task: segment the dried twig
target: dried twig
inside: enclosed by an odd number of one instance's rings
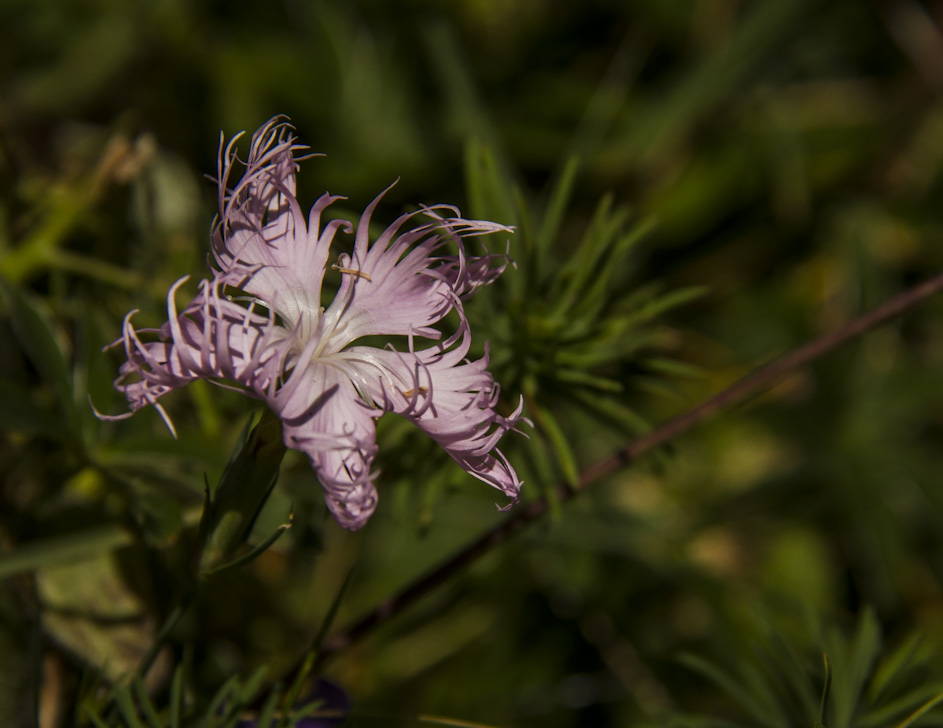
[[[847,342],[888,321],[943,290],[943,273],[908,290],[841,327],[806,344],[756,370],[696,407],[666,422],[639,439],[585,469],[580,476],[578,487],[574,490],[561,485],[556,488],[558,500],[564,502],[608,475],[683,434],[705,419],[747,398],[768,390],[787,375]],[[550,504],[546,498],[519,505],[501,522],[389,598],[341,632],[335,634],[326,642],[321,657],[326,658],[363,638],[378,626],[389,620],[422,596],[432,591],[468,564],[500,545],[548,512]]]

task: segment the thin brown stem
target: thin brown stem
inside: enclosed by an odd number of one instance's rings
[[[749,397],[767,390],[791,373],[847,342],[888,321],[943,290],[943,273],[908,290],[832,332],[826,334],[759,368],[699,405],[664,423],[639,439],[585,469],[580,476],[577,490],[557,486],[557,496],[562,503],[617,470],[633,462],[643,455],[671,441],[691,429],[705,419]],[[520,505],[505,519],[375,608],[344,630],[332,636],[324,645],[323,659],[362,639],[373,630],[446,581],[468,564],[502,544],[548,512],[550,503],[544,498]]]

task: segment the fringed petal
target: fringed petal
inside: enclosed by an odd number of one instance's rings
[[[324,489],[328,506],[338,523],[349,530],[358,530],[375,510],[377,499],[371,468],[377,451],[373,418],[383,413],[367,406],[359,397],[347,373],[325,362],[312,362],[304,373],[301,385],[291,391],[287,397],[279,393],[270,404],[283,421],[284,439],[287,446],[304,452],[308,457]]]
[[[282,420],[286,446],[306,453],[324,489],[329,510],[344,528],[359,529],[375,510],[377,498],[372,467],[377,452],[374,420],[387,411],[405,416],[441,445],[462,468],[517,501],[522,483],[497,446],[504,434],[523,421],[520,408],[506,418],[495,411],[499,391],[487,369],[488,357],[468,362],[470,336],[461,301],[498,277],[510,261],[506,254],[467,255],[465,238],[511,230],[495,223],[463,219],[456,208],[441,205],[402,215],[371,244],[368,225],[382,193],[366,208],[358,224],[352,253],[340,255],[333,267],[341,273],[341,289],[325,312],[320,303],[321,286],[337,230],[353,231],[349,222],[337,220],[322,225],[322,214],[338,198],[325,193],[305,216],[295,196],[299,149],[285,120],[275,117],[253,135],[246,161],[236,158],[236,137],[220,149],[217,172],[220,215],[213,227],[212,248],[217,269],[182,313],[174,301],[183,278],[168,293],[168,321],[160,330],[136,330],[127,315],[119,342],[127,355],[114,385],[125,394],[131,411],[153,404],[174,430],[158,400],[165,394],[196,379],[206,379],[263,399]],[[409,352],[349,345],[360,337],[377,334],[409,336]],[[459,330],[428,349],[414,351],[414,338],[442,339],[436,325],[452,310],[459,312]],[[239,179],[231,184],[236,166],[245,167]],[[249,294],[233,301],[225,291]]]
[[[470,340],[464,320],[462,330],[442,345],[414,353],[354,346],[344,351],[345,368],[357,387],[380,408],[406,417],[433,439],[467,472],[503,492],[513,504],[519,500],[522,483],[511,465],[496,446],[504,434],[527,420],[522,417],[520,405],[508,418],[495,412],[499,391],[487,369],[488,355],[476,361],[463,360]]]
[[[468,258],[462,238],[511,230],[495,223],[462,219],[455,208],[444,206],[423,209],[403,215],[385,230],[373,244],[369,244],[368,231],[372,214],[385,191],[367,207],[358,223],[354,250],[351,256],[341,255],[336,266],[344,275],[339,293],[325,314],[326,325],[332,333],[330,353],[338,351],[357,339],[369,335],[403,335],[437,339],[442,335],[433,326],[451,311],[458,297],[468,295],[479,287],[494,280],[506,267],[506,256],[488,255]],[[457,255],[437,256],[433,254],[449,242],[454,242],[458,250]],[[433,221],[402,231],[405,226],[421,216],[430,217]],[[447,212],[455,216],[445,218],[440,212]]]
[[[274,118],[254,134],[242,178],[229,190],[228,184],[237,161],[233,140],[225,150],[220,151],[218,180],[220,213],[213,230],[212,243],[214,257],[226,284],[245,291],[275,310],[291,326],[308,313],[319,309],[320,291],[332,241],[338,229],[352,229],[347,221],[331,221],[320,230],[321,213],[340,197],[324,194],[311,210],[307,221],[295,196],[297,163],[295,152],[306,148],[296,144],[288,125]]]
[[[138,331],[131,322],[133,311],[126,316],[121,341],[128,359],[120,367],[115,387],[124,394],[132,412],[145,406],[155,404],[160,397],[197,379],[234,381],[248,390],[262,394],[266,382],[276,375],[271,366],[284,342],[272,319],[260,316],[220,296],[218,283],[202,282],[200,295],[179,315],[174,300],[176,291],[185,282],[185,278],[176,282],[168,294],[168,323],[159,331],[146,330]],[[143,341],[140,334],[156,334],[160,338],[155,341]]]

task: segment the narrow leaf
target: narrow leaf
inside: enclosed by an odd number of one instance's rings
[[[569,486],[576,488],[579,482],[579,471],[575,456],[566,436],[556,418],[549,409],[539,408],[532,402],[530,408],[536,422],[550,441],[554,455],[561,468],[565,480]]]
[[[242,567],[251,562],[271,547],[292,524],[290,522],[281,525],[269,536],[262,542],[246,554],[227,563],[207,571],[202,572],[201,577],[205,579],[209,577],[218,575],[225,572]]]
[[[220,687],[207,708],[201,721],[201,725],[208,726],[215,725],[225,703],[231,696],[238,684],[238,677],[232,676]]]
[[[616,424],[632,435],[641,435],[651,430],[651,424],[635,411],[610,397],[601,397],[595,394],[584,391],[571,390],[567,395],[593,414],[609,422]]]
[[[470,207],[473,217],[493,220],[502,224],[515,225],[519,223],[516,212],[511,200],[510,190],[513,186],[512,182],[503,174],[492,150],[477,139],[473,137],[465,146],[465,178]]]
[[[121,685],[116,688],[115,695],[115,700],[128,728],[146,728],[140,720],[138,716],[138,712],[135,708],[133,698],[127,685]]]
[[[257,728],[271,728],[273,723],[281,689],[280,683],[276,683],[273,687],[269,695],[266,699],[256,721]]]
[[[183,664],[177,666],[172,679],[170,692],[169,707],[169,724],[170,728],[180,728],[182,712],[183,674]]]
[[[695,286],[671,292],[660,297],[646,304],[626,317],[625,323],[631,326],[647,322],[672,309],[688,303],[706,295],[709,289],[703,286]]]
[[[598,391],[616,394],[621,393],[624,388],[620,382],[603,377],[591,374],[583,370],[577,369],[573,369],[561,367],[554,372],[556,379],[562,382],[577,386],[587,387]]]
[[[550,195],[537,236],[537,246],[540,251],[549,251],[555,240],[563,217],[570,200],[577,174],[579,170],[579,160],[575,157],[569,157],[564,165],[551,191]]]
[[[880,664],[876,669],[869,683],[868,694],[871,702],[877,702],[885,693],[889,693],[895,686],[904,683],[907,679],[906,670],[922,666],[924,660],[919,658],[917,651],[923,639],[920,634],[914,633],[892,653],[882,659]]]
[[[830,663],[827,654],[823,654],[823,658],[825,674],[825,679],[821,698],[819,722],[825,726],[829,694],[831,687],[832,676]]]
[[[143,680],[140,675],[135,675],[132,681],[132,686],[141,712],[147,721],[150,728],[164,728],[164,725],[158,716],[155,708],[148,694],[145,686]]]
[[[943,691],[932,698],[903,721],[897,724],[896,728],[908,728],[914,724],[917,720],[941,703],[943,703]]]
[[[352,579],[355,570],[351,567],[336,594],[313,642],[283,702],[283,718],[279,722],[279,727],[291,712],[300,695],[303,684],[315,666],[320,655],[323,643],[332,625]]]
[[[230,559],[235,550],[247,539],[255,521],[277,480],[281,462],[286,451],[282,437],[281,420],[266,408],[261,418],[243,443],[237,446],[201,519],[199,531],[201,556],[198,561],[200,573],[209,572]]]
[[[774,725],[782,728],[786,728],[786,724],[780,715],[769,706],[760,702],[736,679],[717,666],[699,657],[689,654],[683,654],[680,658],[681,662],[713,682],[744,708],[750,715],[762,725]]]
[[[92,722],[96,728],[109,728],[108,726],[96,711],[90,706],[85,705],[85,709],[86,715]]]

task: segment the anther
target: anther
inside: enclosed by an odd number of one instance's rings
[[[332,269],[337,271],[343,274],[348,274],[357,276],[366,279],[367,281],[371,281],[370,275],[364,272],[358,270],[341,267],[336,264],[332,264]]]
[[[401,393],[404,397],[412,397],[416,392],[415,388],[404,392],[402,390]],[[420,386],[418,390],[420,394],[424,395],[428,393],[428,388]]]

